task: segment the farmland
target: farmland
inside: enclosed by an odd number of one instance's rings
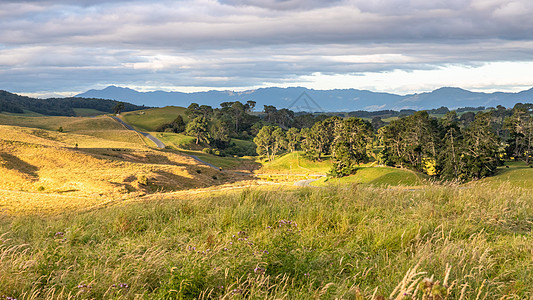
[[[182,147],[188,143],[185,135],[158,133],[172,148],[160,150],[153,148],[134,132],[127,130],[107,116],[76,117],[15,116],[1,115],[0,201],[0,296],[21,299],[63,299],[71,297],[86,299],[173,299],[214,298],[237,299],[247,298],[286,299],[318,298],[323,299],[375,299],[379,296],[403,300],[414,295],[446,296],[450,299],[527,299],[533,296],[532,228],[533,224],[533,169],[519,162],[510,161],[499,167],[495,176],[465,184],[434,182],[429,176],[400,168],[381,167],[373,163],[362,165],[354,175],[338,179],[323,177],[307,187],[294,187],[292,182],[313,175],[326,175],[331,167],[330,157],[314,162],[297,151],[280,156],[269,163],[255,158],[222,157]],[[222,173],[188,156],[193,155],[222,168]],[[242,168],[261,175],[259,179],[233,172]]]

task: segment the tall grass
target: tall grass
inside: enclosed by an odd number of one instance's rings
[[[46,298],[55,299],[72,297],[125,299],[142,298],[169,299],[214,298],[233,299],[298,299],[309,298],[332,299],[385,299],[377,296],[398,299],[444,299],[530,299],[533,295],[533,237],[531,233],[533,222],[532,192],[503,186],[495,188],[481,184],[467,189],[451,186],[429,186],[417,191],[375,189],[354,185],[327,189],[311,189],[264,191],[256,189],[206,195],[186,200],[179,199],[132,203],[81,213],[72,213],[48,218],[33,216],[4,219],[0,224],[0,296],[28,299]]]

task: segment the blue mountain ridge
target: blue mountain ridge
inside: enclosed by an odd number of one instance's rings
[[[459,88],[451,87],[445,87],[429,92],[406,95],[399,95],[388,93],[383,93],[354,89],[317,90],[299,87],[280,88],[276,87],[262,88],[240,92],[228,91],[219,91],[195,92],[191,93],[158,91],[146,92],[139,92],[132,89],[114,86],[109,86],[101,90],[93,89],[77,95],[79,97],[108,99],[129,102],[133,104],[150,106],[154,107],[177,106],[188,107],[192,102],[218,107],[223,102],[239,101],[244,102],[251,100],[256,102],[256,110],[262,110],[264,105],[272,105],[278,108],[287,108],[297,111],[310,111],[341,112],[361,110],[372,111],[389,109],[393,110],[408,109],[423,110],[445,106],[451,109],[462,107],[476,107],[480,106],[493,107],[500,105],[507,107],[512,107],[517,103],[533,103],[533,88],[516,93],[497,92],[489,93],[473,92]]]

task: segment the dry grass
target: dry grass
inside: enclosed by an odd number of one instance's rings
[[[80,206],[85,201],[91,206],[96,202],[105,202],[111,199],[122,199],[157,192],[166,192],[217,185],[236,180],[235,177],[212,169],[185,155],[169,151],[155,150],[140,144],[125,141],[139,139],[134,132],[114,129],[107,131],[100,129],[91,131],[91,135],[69,133],[33,128],[0,125],[1,136],[0,141],[0,190],[7,190],[0,196],[0,209],[12,213],[37,212],[41,210],[52,211],[53,199],[57,199],[57,211]],[[85,132],[80,126],[78,132]],[[89,196],[92,200],[83,200]]]

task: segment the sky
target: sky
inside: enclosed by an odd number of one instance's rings
[[[282,87],[301,86],[316,89],[352,88],[401,94],[430,91],[447,85],[475,91],[499,91],[516,92],[533,87],[533,0],[354,0],[140,0],[136,1],[80,0],[1,0],[0,5],[0,89],[22,94],[41,97],[56,95],[68,96],[94,88],[99,89],[111,85],[133,88],[140,91],[160,90],[189,92],[211,90],[244,90],[273,86]]]

